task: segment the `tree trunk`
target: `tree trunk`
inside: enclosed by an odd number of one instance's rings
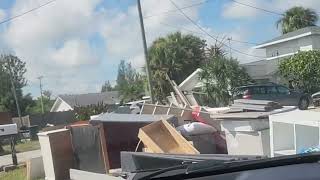
[[[0,153],[3,153],[4,151],[4,150],[2,146],[2,141],[0,139]]]

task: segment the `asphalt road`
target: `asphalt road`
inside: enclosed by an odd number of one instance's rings
[[[41,151],[40,149],[38,150],[30,151],[26,152],[18,153],[17,154],[18,163],[24,162],[31,158],[40,157],[41,155]],[[12,158],[11,154],[8,155],[0,156],[0,167],[3,166],[7,165],[11,165],[12,163]]]

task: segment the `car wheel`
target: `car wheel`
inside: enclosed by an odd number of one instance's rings
[[[304,97],[302,97],[299,102],[298,107],[300,110],[304,110],[308,109],[309,103],[309,102],[308,98]]]

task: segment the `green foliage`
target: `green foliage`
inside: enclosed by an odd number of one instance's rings
[[[30,102],[26,105],[28,105],[26,111],[29,114],[41,114],[42,112],[41,101],[41,97],[38,97],[37,99],[32,102]],[[45,114],[46,112],[50,112],[51,108],[53,105],[55,100],[52,100],[51,97],[51,92],[47,90],[46,90],[44,91],[43,92],[43,98],[42,96],[44,110]]]
[[[137,72],[136,71],[131,65],[131,63],[127,63],[126,64],[124,60],[122,60],[119,65],[118,69],[117,84],[115,88],[119,91],[121,100],[123,102],[128,102],[134,100],[140,99],[144,94],[145,90],[145,76],[142,75]]]
[[[14,97],[12,92],[12,88],[10,78],[10,72],[11,70],[12,77],[15,87],[15,89],[19,103],[20,103],[20,107],[22,114],[26,114],[26,110],[30,103],[31,103],[32,99],[30,94],[24,95],[23,96],[22,88],[26,86],[27,82],[24,76],[26,72],[25,62],[21,61],[18,57],[11,55],[1,55],[0,58],[0,111],[7,111],[11,113],[13,115],[17,115],[17,111],[15,102]]]
[[[74,108],[75,114],[75,118],[79,121],[90,120],[90,116],[99,114],[108,112],[112,112],[119,106],[115,105],[108,105],[101,103],[100,103],[96,105],[91,105],[83,107],[76,107]]]
[[[279,68],[280,73],[286,80],[291,81],[297,85],[299,89],[301,89],[305,91],[305,92],[312,93],[316,92],[320,90],[320,51],[316,50],[312,51],[300,52],[289,58],[282,61]]]
[[[106,92],[115,90],[114,86],[113,88],[112,86],[110,82],[111,81],[107,81],[102,85],[101,92]]]
[[[203,67],[203,71],[200,76],[202,80],[205,84],[204,90],[208,97],[207,96],[208,105],[212,106],[212,107],[228,105],[231,99],[231,91],[235,88],[239,86],[245,85],[252,81],[249,76],[244,69],[240,66],[238,61],[234,59],[227,58],[222,55],[214,55],[209,58],[209,63]]]
[[[205,51],[206,45],[205,41],[195,36],[191,35],[184,35],[179,32],[171,34],[166,37],[155,40],[151,46],[148,51],[148,59],[150,63],[151,75],[154,95],[158,101],[164,100],[171,90],[172,91],[170,83],[166,79],[166,73],[173,80],[179,84],[187,77],[198,68],[205,62]]]
[[[315,26],[318,20],[318,16],[316,12],[310,9],[301,7],[293,7],[285,12],[283,17],[277,21],[276,26],[277,24],[277,28],[281,28],[282,33],[284,34],[290,32],[306,27],[311,26]]]

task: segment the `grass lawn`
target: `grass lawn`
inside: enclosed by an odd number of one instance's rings
[[[0,179],[3,180],[25,180],[27,179],[26,174],[26,168],[19,168],[21,169],[17,169],[6,173],[7,172],[0,172]],[[36,179],[39,180],[44,180],[44,178],[40,179]]]
[[[3,180],[26,180],[26,169],[24,168],[19,168],[21,169],[17,169],[6,173],[7,172],[1,172],[0,175],[0,179]]]
[[[15,147],[17,153],[22,152],[30,151],[40,149],[40,146],[39,141],[25,141],[21,142],[18,142],[16,146]],[[4,145],[3,148],[5,150],[2,154],[1,152],[0,155],[12,154],[11,153],[11,149],[10,145]]]

